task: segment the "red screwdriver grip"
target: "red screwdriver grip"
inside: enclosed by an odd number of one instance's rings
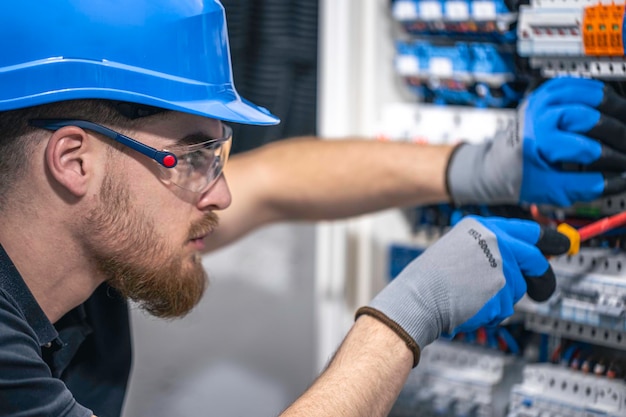
[[[579,229],[578,230],[581,242],[587,240],[611,230],[626,224],[626,212],[623,212],[607,217],[594,222]]]

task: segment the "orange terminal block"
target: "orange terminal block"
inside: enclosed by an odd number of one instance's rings
[[[584,51],[585,55],[590,56],[624,56],[623,33],[623,27],[625,4],[600,4],[589,6],[584,8],[582,27]]]

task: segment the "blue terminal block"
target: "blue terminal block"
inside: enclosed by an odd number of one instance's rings
[[[476,107],[491,107],[496,108],[515,107],[521,98],[525,85],[517,79],[516,74],[514,55],[495,44],[458,42],[451,45],[435,45],[427,41],[402,42],[397,43],[396,69],[399,75],[403,76],[410,87],[422,101],[445,105],[468,105]]]
[[[494,45],[481,43],[472,43],[470,47],[473,59],[472,64],[472,74],[474,78],[474,91],[478,98],[476,104],[479,107],[496,107],[500,108],[504,107],[515,106],[523,98],[523,94],[525,83],[521,83],[517,81],[514,53],[501,51]]]
[[[432,96],[432,102],[436,104],[463,104],[472,102],[473,93],[467,87],[472,84],[472,58],[470,49],[468,45],[464,43],[458,43],[452,46],[432,46],[425,48],[428,58],[427,71],[424,77],[426,81],[425,87],[429,90],[426,96]]]
[[[392,5],[392,14],[397,21],[401,23],[409,34],[447,37],[452,36],[469,40],[489,41],[503,43],[513,43],[516,38],[515,24],[517,19],[517,10],[511,10],[504,0],[393,0]]]

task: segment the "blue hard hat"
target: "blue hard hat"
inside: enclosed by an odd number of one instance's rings
[[[74,99],[109,99],[142,104],[234,122],[261,125],[276,124],[280,120],[265,109],[249,102],[238,95],[233,82],[224,9],[217,0],[18,0],[4,2],[0,8],[0,111],[9,110]]]

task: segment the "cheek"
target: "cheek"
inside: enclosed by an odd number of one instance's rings
[[[158,174],[151,172],[147,168],[137,164],[133,170],[128,172],[128,188],[136,205],[136,212],[146,217],[154,226],[156,233],[164,238],[172,248],[180,247],[181,243],[187,240],[191,222],[194,205],[190,200],[192,196],[178,187],[164,184]]]
[[[189,232],[190,216],[191,205],[176,197],[173,192],[159,183],[154,185],[151,189],[139,189],[136,193],[135,203],[136,205],[135,210],[138,215],[146,217],[146,221],[152,223],[157,235],[162,236],[165,241],[169,242],[169,247],[176,247],[180,246],[182,240],[186,240]]]
[[[169,242],[176,246],[180,245],[181,240],[186,240],[188,235],[190,222],[189,217],[189,206],[177,199],[170,193],[169,199],[152,199],[150,206],[147,211],[152,219],[159,234],[163,236]]]
[[[170,236],[178,238],[182,237],[186,239],[189,232],[190,218],[189,209],[188,205],[184,205],[179,202],[170,202],[169,204],[165,203],[161,206],[160,217],[162,219],[164,228],[167,229]]]

